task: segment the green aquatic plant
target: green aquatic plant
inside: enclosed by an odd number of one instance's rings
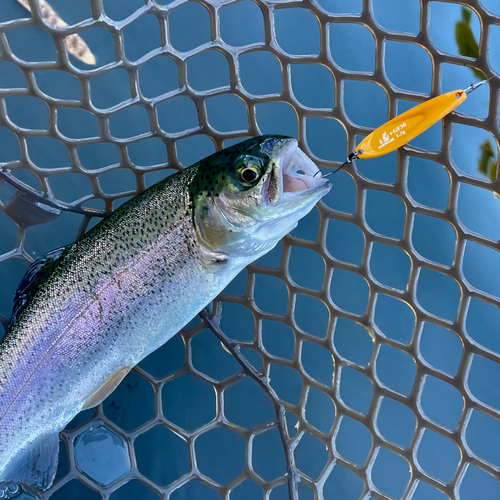
[[[472,10],[462,5],[461,12],[461,20],[456,23],[455,28],[455,40],[457,44],[460,55],[475,58],[479,57],[479,45],[475,37],[471,27],[472,17]],[[489,178],[492,182],[496,179],[497,167],[497,161],[491,140],[487,139],[480,145],[480,157],[478,163],[478,171]],[[471,68],[476,78],[483,80],[487,78],[483,72],[477,69]]]
[[[460,55],[468,57],[477,58],[479,57],[479,45],[475,37],[471,27],[472,15],[472,10],[462,5],[461,12],[461,20],[456,23],[455,28],[455,39]],[[480,80],[486,79],[485,74],[481,71],[471,67],[474,76]]]
[[[496,179],[497,167],[497,161],[493,147],[490,139],[486,139],[480,146],[481,154],[479,160],[478,167],[478,171],[489,178],[493,183]]]

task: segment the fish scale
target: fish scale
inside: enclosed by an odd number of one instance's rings
[[[17,307],[19,315],[0,344],[0,480],[19,480],[45,489],[52,481],[57,461],[57,434],[81,410],[99,404],[118,384],[132,367],[167,341],[223,290],[226,285],[248,264],[271,249],[329,189],[330,182],[320,179],[310,181],[313,187],[305,194],[299,193],[273,207],[265,202],[266,183],[271,182],[280,167],[279,151],[297,151],[295,139],[264,137],[250,140],[217,154],[156,184],[121,207],[47,265],[53,266],[38,286],[32,269],[28,271],[28,283],[19,290]],[[237,169],[245,169],[248,161],[264,166],[255,185],[243,186],[236,181]],[[32,291],[29,284],[36,282],[37,288]]]
[[[170,179],[151,191],[137,197],[130,206],[116,212],[73,246],[59,264],[56,271],[43,285],[0,345],[0,419],[0,467],[10,460],[13,450],[29,442],[29,437],[46,419],[52,423],[48,431],[58,429],[67,419],[66,413],[76,414],[82,408],[82,404],[111,374],[125,365],[133,366],[148,353],[148,345],[161,345],[182,327],[186,308],[177,294],[179,289],[179,270],[183,273],[184,290],[193,293],[204,290],[189,316],[194,316],[220,288],[219,280],[196,280],[197,275],[204,276],[204,269],[195,242],[186,186],[193,172],[179,177],[184,196],[169,188],[174,185]],[[182,308],[168,318],[173,327],[163,332],[162,315],[151,311],[163,307],[174,308]],[[143,322],[152,323],[151,316],[158,320],[156,329],[145,328],[138,336],[137,327]],[[25,410],[35,415],[29,424],[18,418]],[[65,394],[73,396],[64,398],[64,412],[53,402]],[[49,372],[48,376],[34,378],[36,372]],[[128,315],[133,306],[139,312],[132,316]],[[99,371],[89,370],[93,365],[99,365]],[[122,342],[129,343],[129,348],[124,351]],[[127,330],[136,332],[134,336],[127,335]],[[118,345],[119,353],[113,352]]]

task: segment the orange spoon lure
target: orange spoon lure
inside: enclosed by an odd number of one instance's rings
[[[461,89],[442,94],[419,105],[397,116],[376,129],[359,143],[354,152],[350,154],[347,160],[338,170],[355,159],[374,158],[392,152],[405,144],[426,130],[444,117],[465,101],[467,95],[488,81],[484,80],[463,90]]]

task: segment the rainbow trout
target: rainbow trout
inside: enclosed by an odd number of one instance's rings
[[[219,152],[156,184],[123,205],[72,245],[49,253],[29,268],[16,294],[13,317],[7,333],[0,345],[0,481],[12,481],[46,490],[52,483],[57,466],[58,434],[79,411],[98,405],[113,391],[132,367],[167,341],[223,290],[243,268],[273,248],[314,206],[331,189],[331,183],[322,177],[317,167],[298,147],[295,139],[279,136],[264,136],[248,140]]]

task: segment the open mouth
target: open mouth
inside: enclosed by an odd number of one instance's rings
[[[276,162],[268,178],[263,187],[264,197],[268,203],[272,204],[293,197],[317,190],[318,188],[325,187],[331,183],[322,176],[321,172],[315,163],[299,148],[296,139],[290,139],[281,149],[278,154],[281,161]]]
[[[295,144],[296,146],[286,151],[282,160],[282,190],[283,194],[288,193],[294,193],[306,191],[322,186],[325,182],[319,169],[311,159]]]

